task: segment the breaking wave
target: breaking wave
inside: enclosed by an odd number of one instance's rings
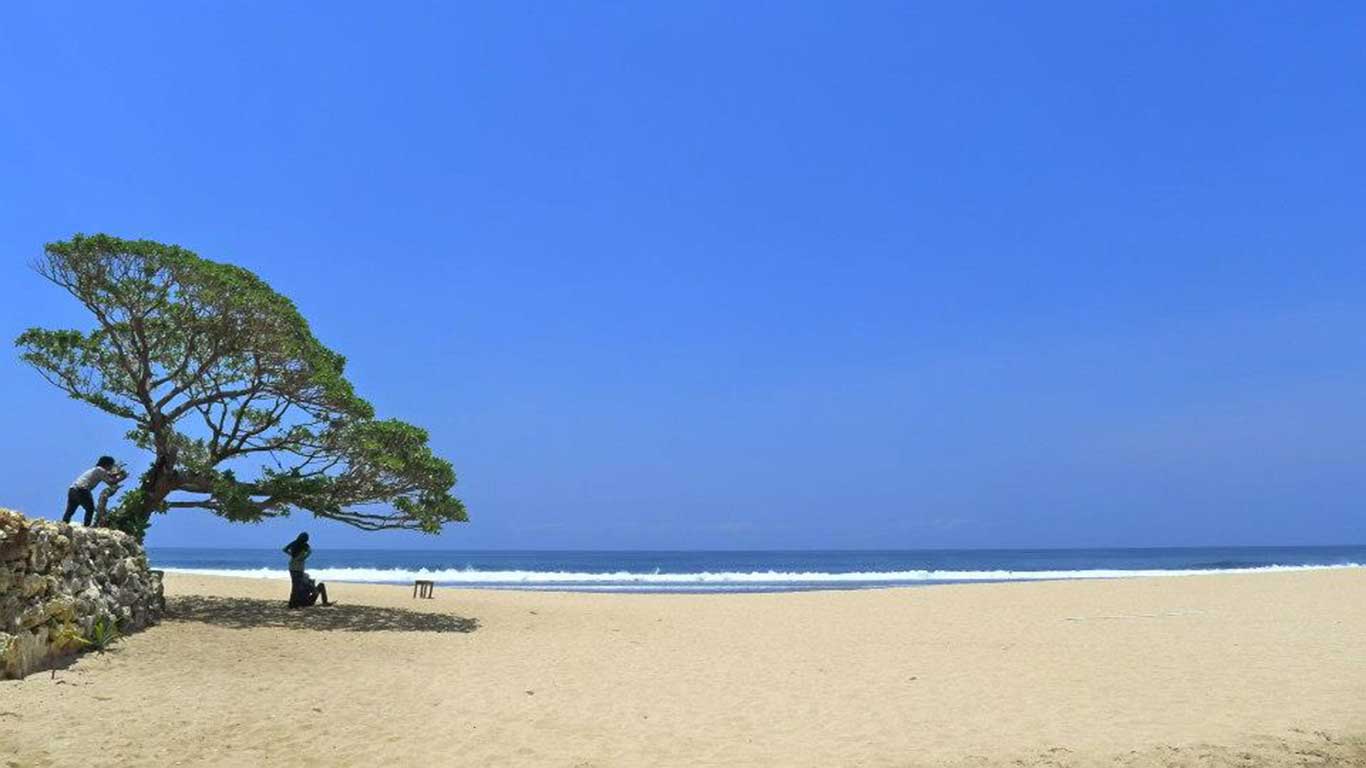
[[[773,571],[672,573],[668,572],[590,572],[511,570],[367,568],[333,567],[310,569],[309,575],[318,580],[327,581],[390,584],[410,583],[417,579],[431,580],[437,584],[469,588],[554,589],[593,591],[755,591],[875,587],[929,584],[1150,577],[1340,569],[1364,567],[1359,563],[1326,565],[1276,565],[1222,568],[1111,570],[921,570],[854,572],[803,572]],[[166,567],[165,571],[185,574],[270,579],[289,579],[287,570],[266,568],[244,569],[186,568]]]

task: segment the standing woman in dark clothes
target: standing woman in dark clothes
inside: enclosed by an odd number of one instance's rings
[[[289,569],[291,580],[291,593],[289,601],[289,608],[307,607],[314,605],[321,596],[323,606],[330,605],[324,583],[315,584],[304,571],[305,562],[311,553],[311,548],[308,543],[308,534],[304,532],[283,548],[284,553],[290,556]]]

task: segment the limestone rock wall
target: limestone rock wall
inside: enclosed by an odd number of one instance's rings
[[[70,626],[85,637],[100,618],[112,619],[125,634],[159,621],[163,603],[160,575],[151,572],[143,548],[129,535],[108,529],[74,527],[63,523],[31,518],[0,507],[0,678],[19,677],[45,668],[56,658],[72,652],[62,646],[63,627]]]

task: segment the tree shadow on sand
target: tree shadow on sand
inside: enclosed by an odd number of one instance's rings
[[[289,610],[283,601],[191,595],[168,598],[165,620],[199,622],[232,629],[281,628],[304,630],[361,632],[384,631],[467,633],[475,631],[479,625],[478,620],[444,613],[414,611],[363,605],[340,604],[327,607],[317,606],[304,609]]]

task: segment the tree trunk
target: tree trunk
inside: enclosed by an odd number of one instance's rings
[[[159,454],[150,471],[142,484],[142,508],[140,512],[150,514],[160,507],[170,493],[175,490],[175,451],[171,450],[166,454]]]
[[[106,484],[105,488],[101,492],[96,503],[95,527],[108,527],[108,502],[121,488],[121,484]]]
[[[176,489],[178,473],[175,468],[176,452],[175,448],[170,448],[165,452],[158,451],[157,457],[149,471],[144,475],[138,489],[135,506],[127,510],[133,528],[127,532],[133,533],[140,539],[154,513],[161,509],[167,497]]]

